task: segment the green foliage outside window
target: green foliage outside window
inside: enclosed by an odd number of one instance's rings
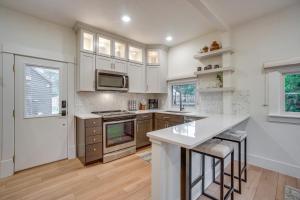
[[[285,93],[285,111],[288,112],[300,112],[300,74],[288,74],[286,75],[285,76],[285,83],[284,87]]]
[[[181,92],[182,103],[183,105],[188,106],[194,106],[195,104],[196,86],[196,84],[194,83],[188,83],[184,84],[172,85],[172,103],[174,106],[178,106],[180,101],[180,94]]]

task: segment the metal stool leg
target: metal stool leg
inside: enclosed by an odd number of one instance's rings
[[[247,138],[245,138],[244,143],[244,160],[245,164],[244,162],[245,168],[244,174],[245,178],[245,182],[247,182]]]
[[[231,200],[234,200],[234,150],[231,154],[231,189],[232,187],[231,191],[232,189],[231,194]]]
[[[224,198],[224,159],[221,159],[220,162],[220,168],[221,166],[220,173],[220,200],[222,199],[223,200]]]
[[[241,194],[242,180],[242,172],[241,157],[241,143],[242,142],[238,143],[238,176],[239,186],[238,193]]]
[[[202,160],[202,175],[203,177],[202,182],[202,192],[204,195],[205,191],[205,156],[203,153]]]

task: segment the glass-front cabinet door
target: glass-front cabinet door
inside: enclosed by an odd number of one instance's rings
[[[126,59],[126,43],[121,42],[117,41],[115,41],[114,44],[114,55],[116,58],[125,59]]]
[[[151,49],[147,50],[147,64],[150,65],[159,65],[160,63],[159,50],[154,50],[152,49],[150,50]]]
[[[130,46],[129,47],[129,60],[135,62],[139,63],[143,63],[143,49],[138,47]]]
[[[94,41],[95,43],[95,34],[93,33],[88,31],[82,30],[81,33],[81,50],[85,52],[92,53],[96,52],[95,51],[95,46]]]
[[[109,56],[111,56],[111,40],[102,36],[99,36],[98,34],[98,52],[96,52],[100,55]]]

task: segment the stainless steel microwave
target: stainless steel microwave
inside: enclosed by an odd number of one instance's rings
[[[129,87],[129,79],[127,74],[123,73],[115,72],[100,70],[96,70],[96,90],[115,91],[120,91],[124,92],[128,91]]]

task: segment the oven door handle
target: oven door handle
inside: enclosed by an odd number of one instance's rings
[[[121,76],[123,77],[123,88],[125,88],[127,83],[126,78],[125,76]]]
[[[108,124],[114,124],[127,122],[134,121],[135,123],[136,119],[127,119],[127,120],[113,121],[108,122],[104,122],[103,125],[104,126]]]

